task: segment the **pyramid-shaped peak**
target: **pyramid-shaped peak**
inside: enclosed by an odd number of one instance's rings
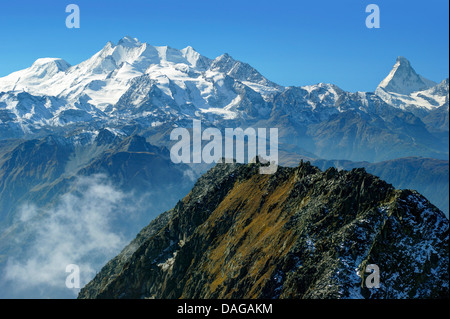
[[[402,94],[410,94],[414,92],[428,89],[438,84],[433,81],[427,79],[416,73],[411,64],[409,60],[402,56],[398,56],[396,62],[389,74],[379,85],[377,89],[382,89],[388,92]]]
[[[409,60],[403,56],[398,56],[397,59],[397,63],[403,64],[411,66],[411,64]]]

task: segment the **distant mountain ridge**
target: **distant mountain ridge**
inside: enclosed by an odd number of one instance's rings
[[[67,137],[51,135],[41,139],[11,141],[0,149],[0,161],[0,229],[13,224],[15,215],[21,204],[31,201],[39,206],[49,205],[60,195],[70,191],[71,184],[76,177],[103,174],[120,189],[127,192],[132,192],[136,195],[149,192],[152,199],[164,194],[167,202],[176,201],[179,196],[183,196],[189,189],[195,178],[195,174],[186,164],[176,165],[171,162],[169,151],[165,148],[151,145],[143,137],[135,135],[129,136],[118,136],[107,130],[101,130],[94,140],[90,140],[90,134],[84,134],[84,140],[78,135]],[[153,206],[153,218],[162,208],[155,202]],[[149,216],[142,216],[143,220],[148,220]],[[159,201],[164,206],[166,201]]]
[[[30,137],[56,132],[73,132],[84,128],[95,129],[109,128],[127,134],[124,128],[134,125],[136,132],[146,135],[150,127],[156,128],[164,123],[185,126],[193,119],[200,119],[208,126],[230,127],[243,126],[279,127],[281,142],[301,148],[322,158],[379,161],[400,157],[415,156],[433,157],[443,159],[448,158],[448,120],[443,122],[441,114],[448,118],[448,79],[437,84],[418,75],[406,58],[399,57],[388,77],[382,81],[375,92],[346,92],[331,84],[321,84],[299,87],[284,87],[270,81],[249,65],[224,54],[214,59],[206,58],[190,47],[179,50],[164,46],[152,46],[131,37],[125,37],[116,44],[108,42],[104,48],[85,61],[72,67],[62,59],[45,58],[37,60],[30,68],[13,73],[0,79],[0,138]]]

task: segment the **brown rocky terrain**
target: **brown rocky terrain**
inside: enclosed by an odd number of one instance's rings
[[[449,223],[444,214],[415,191],[397,189],[362,169],[341,171],[331,168],[323,172],[308,163],[303,162],[296,168],[280,167],[274,175],[259,175],[258,165],[219,164],[200,178],[190,193],[171,210],[161,215],[140,232],[134,241],[106,265],[81,291],[78,298],[328,298],[448,298]],[[378,265],[380,272],[380,288],[366,288],[366,266],[370,264]]]

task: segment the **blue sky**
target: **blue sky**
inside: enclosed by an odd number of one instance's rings
[[[154,45],[167,45],[180,49],[190,45],[207,57],[214,58],[226,52],[236,59],[249,63],[271,80],[282,85],[306,85],[322,82],[335,84],[348,91],[373,91],[381,80],[387,75],[399,54],[407,57],[417,72],[430,79],[438,82],[449,76],[449,4],[447,0],[408,1],[402,0],[344,0],[316,1],[286,0],[228,0],[224,1],[208,0],[128,0],[124,1],[106,0],[17,0],[0,2],[0,76],[28,67],[39,57],[60,57],[72,64],[76,64],[88,58],[98,51],[109,41],[116,43],[122,36],[129,35]],[[366,14],[365,9],[369,3],[377,3],[381,12],[381,29],[368,29],[365,25]],[[79,5],[81,13],[81,29],[66,29],[66,6],[72,3]]]

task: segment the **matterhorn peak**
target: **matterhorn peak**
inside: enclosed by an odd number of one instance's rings
[[[396,62],[396,63],[403,64],[410,66],[411,65],[409,60],[403,56],[398,56]]]
[[[427,79],[416,73],[416,72],[411,65],[410,61],[402,56],[398,56],[396,62],[388,76],[379,84],[377,90],[382,89],[385,91],[393,93],[403,94],[407,95],[417,91],[425,90],[434,86],[438,84],[433,81]]]

